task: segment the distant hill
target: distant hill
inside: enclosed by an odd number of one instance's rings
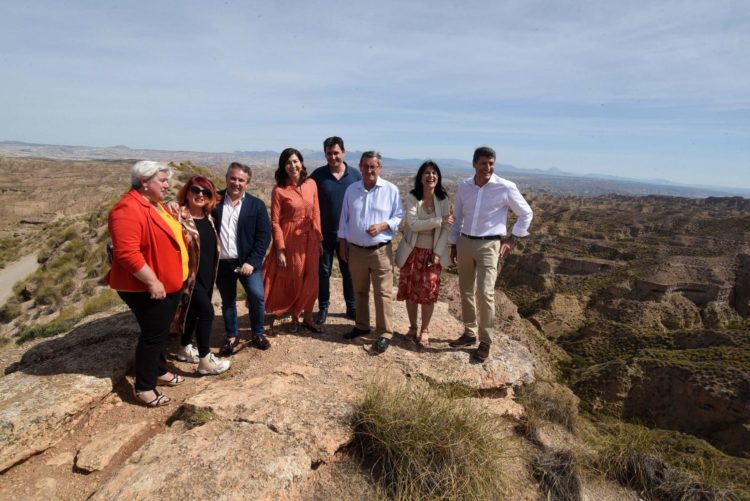
[[[523,190],[549,194],[594,196],[605,194],[640,195],[661,195],[697,198],[735,196],[750,198],[750,189],[726,187],[685,185],[661,179],[642,180],[616,176],[597,174],[582,175],[569,173],[555,167],[547,169],[524,169],[506,164],[497,164],[496,172],[515,181]],[[178,162],[189,161],[198,164],[213,167],[225,166],[232,161],[238,161],[254,165],[275,166],[279,153],[271,150],[252,151],[216,152],[180,151],[141,149],[133,149],[123,145],[107,147],[97,147],[28,143],[17,141],[0,141],[0,157],[36,157],[72,160],[108,160],[147,159]],[[457,179],[471,174],[472,166],[470,161],[456,159],[434,158],[447,178]],[[417,158],[403,159],[384,157],[383,162],[388,171],[398,175],[410,175],[425,159]],[[325,164],[325,156],[321,150],[301,150],[309,169]],[[346,151],[350,164],[356,163],[362,151]]]

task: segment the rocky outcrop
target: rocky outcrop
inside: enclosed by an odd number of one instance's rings
[[[42,342],[28,351],[6,376],[0,379],[0,472],[15,464],[56,444],[62,437],[65,430],[73,427],[91,407],[112,392],[114,382],[120,380],[131,365],[137,331],[130,314],[82,324],[65,337]]]
[[[349,417],[368,384],[413,381],[419,384],[474,389],[482,398],[471,399],[500,415],[519,415],[524,411],[512,400],[514,388],[534,381],[535,359],[518,340],[527,327],[510,301],[498,292],[498,326],[489,360],[482,364],[470,363],[470,349],[451,349],[447,343],[462,333],[463,325],[450,314],[447,303],[437,303],[433,317],[430,349],[419,349],[402,335],[409,327],[404,303],[394,303],[395,333],[390,349],[377,357],[369,349],[375,335],[345,342],[341,337],[351,326],[345,318],[331,315],[324,335],[279,335],[272,338],[273,348],[266,352],[245,348],[233,357],[232,370],[216,378],[190,379],[178,388],[168,388],[166,394],[183,405],[170,409],[144,409],[122,402],[121,388],[113,395],[114,384],[121,383],[131,363],[138,330],[129,312],[81,325],[66,335],[37,343],[7,369],[8,375],[0,380],[0,416],[3,466],[13,473],[26,468],[20,462],[63,441],[64,452],[51,451],[42,464],[48,468],[74,467],[74,472],[93,472],[85,477],[102,479],[73,496],[113,499],[208,497],[222,499],[231,497],[289,499],[304,498],[321,468],[335,461],[353,438]],[[122,422],[106,416],[124,411],[135,419]],[[54,474],[47,487],[53,492],[61,487]],[[80,430],[79,437],[71,444],[69,430]],[[219,337],[223,328],[217,321],[213,333]],[[108,427],[89,428],[106,419]],[[334,300],[333,311],[345,308]],[[0,487],[0,498],[9,493]],[[277,332],[284,333],[283,320]]]
[[[178,413],[178,421],[164,433],[150,440],[119,469],[94,495],[94,499],[135,499],[147,495],[167,499],[182,499],[190,497],[296,498],[317,467],[331,461],[336,453],[352,440],[352,432],[349,417],[365,386],[371,382],[394,383],[407,378],[438,385],[459,385],[487,392],[495,397],[484,403],[498,414],[518,415],[522,410],[511,399],[514,387],[533,381],[534,360],[525,348],[505,335],[504,330],[523,328],[516,312],[506,312],[507,326],[496,334],[490,359],[483,364],[470,364],[468,350],[449,349],[446,342],[462,331],[462,324],[449,314],[446,303],[437,303],[433,321],[432,348],[418,352],[413,343],[396,334],[391,348],[382,355],[374,356],[365,349],[372,339],[340,344],[326,336],[319,338],[278,337],[272,350],[282,350],[288,360],[268,372],[212,382],[206,389],[187,399]],[[403,302],[395,304],[396,332],[406,332]],[[186,428],[179,419],[189,420],[197,414],[209,423],[193,429]],[[329,330],[338,319],[329,319]]]
[[[55,378],[15,373],[0,379],[0,471],[7,469],[16,463],[47,449],[61,440],[65,430],[75,425],[80,419],[83,413],[113,390],[112,383],[109,379],[79,374],[58,374]]]
[[[706,439],[720,449],[732,455],[750,457],[750,374],[736,373],[733,384],[726,380],[716,385],[708,385],[705,380],[696,377],[695,370],[662,363],[656,360],[638,360],[639,374],[631,381],[631,388],[623,404],[623,416],[627,419],[638,419],[658,427],[683,431]]]
[[[148,422],[142,421],[135,423],[123,423],[114,428],[98,435],[83,447],[79,451],[75,459],[75,464],[78,469],[84,471],[89,472],[102,470],[107,467],[113,458],[120,450],[124,446],[144,431],[148,426]]]
[[[90,499],[103,500],[159,499],[164,500],[206,499],[289,499],[294,492],[297,482],[309,474],[314,461],[292,436],[274,431],[264,424],[216,420],[192,429],[176,428],[153,438],[134,454],[113,478],[105,483]]]
[[[701,308],[712,301],[727,301],[732,291],[733,283],[733,273],[725,258],[707,258],[700,260],[685,257],[673,259],[660,265],[646,277],[641,277],[634,280],[632,298],[643,301],[662,299],[666,294],[681,294]]]
[[[199,410],[209,412],[218,419],[229,421],[262,424],[275,433],[287,436],[305,451],[306,455],[314,462],[327,462],[337,450],[351,441],[352,432],[347,419],[359,396],[354,385],[348,387],[330,382],[340,382],[347,377],[343,374],[321,370],[316,367],[284,365],[270,375],[251,378],[239,382],[227,381],[219,382],[208,389],[189,399],[184,404],[190,413]]]
[[[741,347],[748,340],[734,332],[699,331],[678,333],[670,350],[644,350],[643,354],[630,360],[620,359],[592,366],[580,373],[574,388],[593,410],[603,409],[631,420],[635,420],[661,428],[677,430],[704,438],[723,451],[738,456],[750,457],[750,371],[744,366],[730,360],[722,364],[723,350]]]
[[[528,319],[549,338],[556,338],[562,335],[575,331],[584,325],[585,319],[585,306],[583,301],[575,296],[570,294],[554,294],[547,304],[545,308],[538,310]]]
[[[558,275],[565,276],[585,276],[599,273],[610,272],[622,266],[620,262],[607,259],[562,257],[533,253],[535,254],[511,255],[507,261],[507,266],[503,266],[502,272],[502,278],[509,286],[527,286],[537,291],[552,290],[554,283],[554,277]]]

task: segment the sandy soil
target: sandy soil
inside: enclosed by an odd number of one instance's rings
[[[39,266],[36,253],[24,256],[19,260],[12,263],[8,263],[0,272],[0,307],[2,307],[11,296],[13,287],[16,283],[35,271]]]

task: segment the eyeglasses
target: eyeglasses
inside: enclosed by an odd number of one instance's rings
[[[212,198],[212,194],[210,190],[194,185],[190,187],[190,192],[196,195],[202,194],[205,198]]]

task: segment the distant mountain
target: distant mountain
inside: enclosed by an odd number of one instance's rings
[[[509,177],[532,190],[560,194],[596,195],[610,193],[633,195],[647,195],[651,194],[700,198],[710,197],[737,196],[750,198],[750,189],[713,186],[703,186],[685,185],[662,179],[643,180],[602,174],[589,174],[583,175],[566,172],[556,166],[546,169],[524,169],[506,164],[496,164],[496,171],[501,175]],[[255,151],[211,152],[157,150],[147,149],[133,149],[123,145],[99,147],[60,145],[50,145],[17,141],[0,141],[0,156],[13,157],[37,157],[75,160],[98,159],[114,160],[125,159],[148,159],[166,161],[187,161],[208,166],[224,166],[233,161],[265,166],[275,166],[278,161],[279,152],[268,150]],[[434,158],[447,178],[456,178],[471,175],[472,165],[470,161],[456,159]],[[412,175],[425,159],[417,158],[404,159],[384,157],[382,162],[387,171],[399,175]],[[301,150],[307,165],[312,168],[325,164],[325,156],[321,150]],[[348,164],[356,164],[363,152],[355,150],[347,152]]]

